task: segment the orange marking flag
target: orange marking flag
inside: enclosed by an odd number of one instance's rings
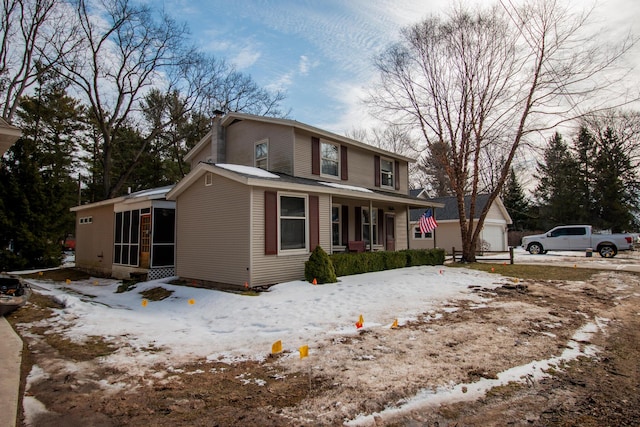
[[[363,315],[361,314],[358,321],[355,325],[357,329],[359,329],[363,327],[364,322]]]
[[[282,352],[282,344],[281,340],[279,340],[272,344],[272,354],[276,354]]]
[[[300,358],[301,359],[308,357],[308,351],[309,353],[308,345],[304,345],[299,348]]]
[[[398,319],[395,319],[392,325],[391,324],[391,329],[397,329],[398,327]]]

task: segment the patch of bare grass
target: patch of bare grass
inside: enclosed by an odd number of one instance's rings
[[[48,270],[22,275],[22,277],[31,279],[46,280],[56,281],[63,282],[67,280],[75,281],[80,280],[88,280],[91,276],[90,274],[75,268],[59,268],[61,269]]]
[[[146,299],[152,301],[160,301],[165,299],[171,296],[174,292],[161,287],[154,287],[141,292],[139,293]]]
[[[468,264],[454,263],[447,265],[451,267],[461,267],[488,272],[510,277],[516,277],[521,279],[546,280],[588,281],[594,275],[599,273],[600,271],[596,269],[577,268],[545,265],[503,264],[481,263],[470,263]]]
[[[116,351],[115,347],[105,341],[102,337],[96,336],[89,336],[83,343],[76,343],[58,334],[43,334],[44,339],[49,345],[57,350],[63,357],[72,359],[76,361],[89,361],[99,357],[108,355]]]

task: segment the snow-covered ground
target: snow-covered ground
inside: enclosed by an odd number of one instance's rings
[[[113,363],[134,363],[145,365],[168,357],[177,358],[206,357],[210,360],[264,359],[270,352],[273,343],[281,339],[284,349],[295,353],[301,345],[308,345],[312,355],[314,341],[330,339],[335,335],[357,334],[356,322],[362,314],[364,321],[363,329],[388,328],[396,318],[401,325],[416,315],[461,298],[472,299],[471,286],[493,288],[506,279],[476,271],[457,268],[423,266],[344,277],[337,284],[315,285],[302,281],[279,284],[256,296],[251,296],[168,284],[169,279],[139,283],[131,292],[115,293],[120,281],[95,278],[70,283],[29,280],[37,292],[53,296],[65,306],[49,323],[73,340],[81,341],[88,336],[102,336],[116,344],[125,339],[131,346],[108,357]],[[174,293],[163,301],[145,301],[139,292],[158,286]],[[161,348],[163,353],[135,351],[139,348]]]
[[[443,266],[425,266],[343,277],[336,284],[314,285],[301,280],[280,284],[256,296],[171,285],[168,279],[139,283],[134,289],[121,293],[115,293],[121,281],[95,278],[67,283],[38,280],[28,280],[37,292],[55,297],[65,307],[55,310],[55,316],[46,320],[48,328],[78,342],[90,336],[99,336],[118,347],[117,351],[101,359],[100,364],[127,367],[130,373],[141,372],[155,364],[176,365],[197,359],[215,361],[264,360],[270,353],[274,342],[281,340],[285,359],[299,364],[301,346],[309,346],[309,359],[322,353],[321,344],[359,334],[363,330],[388,331],[395,319],[401,326],[425,313],[437,314],[456,309],[457,301],[465,300],[482,307],[485,302],[472,288],[494,289],[506,283],[513,283],[513,279],[468,269]],[[415,405],[477,397],[493,386],[542,374],[542,367],[596,350],[572,344],[573,340],[566,343],[567,350],[548,360],[539,360],[499,373],[497,380],[484,380],[474,385],[475,393],[467,392],[468,384],[462,384],[435,392],[426,391],[407,401],[405,408],[389,409],[393,411],[408,410]],[[596,253],[591,259],[580,253],[564,252],[533,256],[518,248],[515,252],[516,263],[540,263],[617,268],[628,265],[640,266],[638,253],[624,253],[613,259],[602,259]],[[173,292],[170,297],[161,301],[146,301],[140,292],[159,286]],[[373,415],[361,414],[351,424],[371,424]],[[577,334],[592,333],[600,327],[588,322]],[[29,381],[38,381],[38,373],[36,365]],[[355,326],[361,315],[364,321],[361,330]],[[586,343],[589,337],[580,336],[574,341]]]

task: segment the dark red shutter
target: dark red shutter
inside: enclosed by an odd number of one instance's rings
[[[346,205],[342,205],[342,219],[341,217],[342,225],[342,242],[343,246],[348,244],[349,236],[349,219],[348,221],[349,213],[349,207]]]
[[[362,240],[362,224],[361,222],[362,218],[361,207],[357,206],[356,208],[355,206],[355,240],[358,241]]]
[[[348,156],[347,147],[345,146],[341,146],[341,179],[344,180],[348,180]]]
[[[395,189],[398,190],[400,189],[400,176],[399,172],[400,168],[399,165],[399,161],[395,161],[394,168],[394,177]]]
[[[380,156],[375,155],[377,156],[374,156],[374,183],[376,187],[380,187],[380,171],[381,173]]]
[[[277,237],[277,223],[278,219],[277,206],[277,192],[265,191],[265,221],[264,225],[265,231],[265,255],[276,255],[278,250]]]
[[[311,137],[312,153],[312,175],[320,175],[320,143],[319,138],[315,137]]]
[[[319,200],[318,196],[309,195],[309,250],[312,251],[319,245],[319,238],[320,234],[319,229]]]

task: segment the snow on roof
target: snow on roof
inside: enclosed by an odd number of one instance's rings
[[[373,193],[373,191],[367,188],[354,186],[336,183],[328,182],[320,182],[320,184],[340,189],[344,189],[348,190],[365,192],[372,193]]]
[[[161,187],[143,190],[129,194],[126,198],[134,198],[149,197],[161,195],[164,195],[171,190],[174,186],[164,186],[166,187]]]
[[[262,169],[255,167],[241,165],[231,164],[216,164],[216,166],[221,168],[235,172],[262,178],[279,178],[279,176]]]

